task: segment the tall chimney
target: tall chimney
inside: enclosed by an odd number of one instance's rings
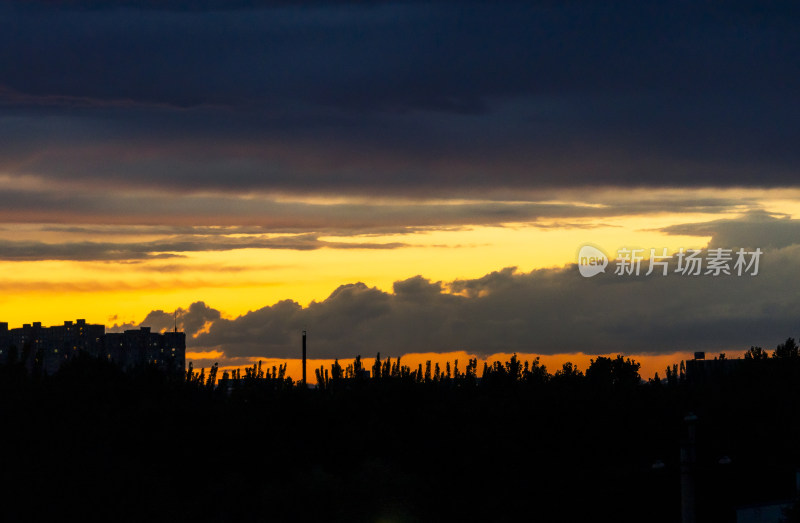
[[[306,332],[304,329],[302,332],[302,382],[305,387],[306,384]]]

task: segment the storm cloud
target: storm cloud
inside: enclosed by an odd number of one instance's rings
[[[698,236],[711,236],[713,240],[708,247],[715,248],[728,248],[732,246],[752,248],[780,248],[800,243],[800,220],[794,219],[788,216],[775,215],[764,211],[752,211],[737,219],[722,219],[705,222],[674,225],[659,230],[671,234]]]
[[[391,293],[359,283],[341,285],[327,298],[304,307],[288,299],[229,320],[204,303],[193,304],[188,311],[178,311],[179,326],[186,325],[190,350],[223,352],[226,358],[258,357],[269,358],[296,358],[300,331],[308,330],[310,353],[319,358],[349,358],[359,355],[370,356],[377,352],[394,357],[407,353],[464,351],[481,355],[514,352],[550,354],[582,352],[589,354],[620,352],[651,354],[698,350],[739,352],[754,344],[770,347],[788,336],[797,335],[800,300],[788,282],[800,271],[800,244],[767,251],[762,255],[758,274],[685,276],[675,272],[674,260],[668,275],[615,276],[612,269],[592,278],[582,278],[575,265],[524,273],[510,267],[476,279],[434,282],[419,276],[396,282]],[[155,328],[171,325],[172,314],[161,314],[167,321],[153,321]]]
[[[30,175],[52,183],[100,184],[117,190],[156,189],[173,193],[275,191],[298,193],[472,197],[486,190],[592,186],[694,187],[703,186],[795,186],[800,158],[796,144],[800,140],[797,55],[800,50],[800,18],[797,3],[573,2],[122,2],[76,1],[68,2],[5,2],[0,10],[0,171],[16,179]]]
[[[677,273],[677,257],[670,258],[667,276],[658,269],[647,277],[648,260],[643,261],[641,275],[616,275],[617,256],[613,256],[605,273],[585,279],[574,264],[524,273],[511,266],[479,278],[435,282],[419,276],[395,282],[391,293],[359,282],[341,285],[327,298],[304,307],[292,300],[285,300],[229,319],[202,301],[170,314],[155,310],[141,323],[157,330],[171,327],[174,314],[189,336],[186,344],[192,351],[222,351],[226,358],[296,358],[298,332],[308,330],[315,358],[346,358],[377,353],[396,357],[406,353],[465,351],[481,355],[516,352],[549,354],[582,352],[588,354],[619,352],[650,354],[700,350],[737,352],[755,344],[770,347],[789,336],[797,335],[800,300],[791,284],[800,270],[800,236],[785,233],[798,230],[798,221],[755,212],[736,219],[681,225],[669,229],[676,234],[712,235],[703,255],[707,259],[711,248],[762,250],[757,269],[738,275],[731,260],[731,274],[712,275],[706,262],[699,276]],[[750,244],[756,234],[761,241]],[[768,226],[779,221],[777,230]]]

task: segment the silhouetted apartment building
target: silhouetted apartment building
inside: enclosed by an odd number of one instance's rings
[[[30,368],[40,366],[46,373],[51,374],[58,370],[61,364],[80,352],[107,359],[116,363],[127,370],[139,365],[151,363],[167,372],[182,372],[185,365],[185,336],[184,332],[151,333],[149,327],[117,333],[105,333],[105,325],[87,324],[82,318],[75,322],[67,321],[62,326],[42,327],[41,323],[25,324],[20,328],[8,329],[8,324],[0,321],[0,363],[6,363],[10,357],[22,362]]]
[[[167,371],[183,371],[185,364],[185,333],[179,332],[152,333],[149,327],[142,327],[137,330],[127,330],[122,333],[105,333],[103,349],[107,358],[118,363],[124,370],[151,363]]]
[[[740,370],[745,360],[736,358],[734,359],[727,359],[725,353],[711,359],[705,359],[705,352],[696,352],[694,359],[685,362],[687,380],[693,383],[702,383],[711,380],[717,380],[723,377],[728,376]]]

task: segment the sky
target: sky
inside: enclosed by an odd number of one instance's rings
[[[796,292],[800,259],[800,6],[789,1],[671,2],[323,1],[43,0],[0,3],[0,319],[13,327],[39,320],[48,326],[79,318],[117,330],[147,325],[159,331],[177,325],[187,332],[187,350],[196,367],[297,358],[301,330],[309,331],[309,353],[319,359],[430,354],[468,357],[517,353],[583,361],[597,354],[625,353],[662,364],[665,357],[699,351],[741,353],[754,344],[769,348],[800,333],[800,300]],[[757,274],[688,275],[677,272],[679,249],[730,249],[761,252]],[[671,254],[667,275],[615,274],[620,249],[642,249],[646,269],[651,248]],[[586,279],[578,271],[578,251],[588,243],[608,256],[607,271]]]

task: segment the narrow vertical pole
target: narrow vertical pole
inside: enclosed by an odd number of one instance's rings
[[[800,496],[800,468],[799,468],[797,469],[796,470],[796,477],[795,494],[796,496]]]
[[[302,332],[302,382],[305,387],[306,384],[306,332],[304,329]]]
[[[696,440],[695,424],[697,420],[697,416],[691,413],[684,418],[687,428],[686,440],[681,447],[681,501],[682,523],[695,523],[696,519],[695,508],[696,497],[695,486]]]

